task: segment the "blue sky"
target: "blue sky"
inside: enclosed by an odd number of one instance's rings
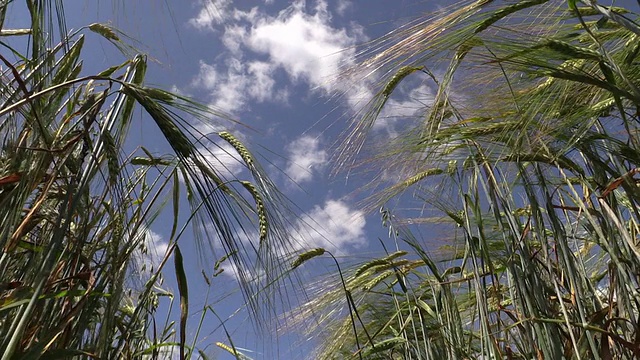
[[[357,203],[369,194],[361,189],[368,179],[355,174],[340,173],[333,176],[330,161],[350,117],[369,100],[375,90],[377,74],[359,80],[338,75],[356,64],[358,45],[382,35],[425,12],[434,10],[435,2],[412,0],[391,1],[373,0],[245,1],[219,0],[111,1],[88,2],[80,7],[66,1],[69,28],[76,28],[96,21],[109,22],[140,42],[140,46],[154,59],[149,68],[147,83],[180,92],[232,115],[247,127],[225,122],[203,131],[229,130],[268,160],[262,163],[282,191],[300,210],[300,220],[293,221],[303,229],[298,239],[300,249],[323,247],[338,255],[364,260],[381,253],[380,238],[392,248],[377,213],[365,214]],[[256,350],[250,354],[257,359],[291,359],[304,357],[310,346],[294,345],[293,341],[301,341],[303,337],[285,336],[277,347],[273,339],[256,337],[245,310],[241,310],[228,324],[236,346]],[[396,134],[398,128],[433,97],[432,88],[420,81],[409,81],[389,103],[382,120],[374,126],[374,136],[388,137]],[[184,253],[187,258],[192,303],[189,336],[194,336],[207,288],[200,274],[201,267],[212,268],[196,255],[198,248],[189,244],[192,239],[184,238]],[[215,278],[209,301],[224,320],[236,311],[242,299],[237,291],[227,298],[237,287],[233,279],[233,269],[227,266],[225,275]],[[231,358],[214,346],[216,341],[227,342],[216,318],[208,314],[200,337],[204,340],[197,345],[207,353],[221,359]],[[123,60],[106,41],[90,49],[85,68],[99,71]],[[132,141],[146,144],[156,154],[169,153],[169,146],[154,140],[159,136],[142,117],[132,128]],[[242,167],[233,148],[224,146],[213,150],[221,167],[242,178]],[[149,243],[160,253],[165,250],[168,228],[161,221],[150,228]],[[321,260],[300,270],[313,274],[332,270],[331,263]],[[174,281],[170,272],[163,286],[175,290]],[[287,289],[295,299],[296,289]]]

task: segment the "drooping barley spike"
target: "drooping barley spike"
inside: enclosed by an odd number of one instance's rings
[[[146,89],[148,94],[151,98],[165,102],[170,102],[175,100],[175,96],[169,92],[161,89],[147,87]]]
[[[252,168],[254,164],[253,157],[246,147],[234,136],[230,133],[226,131],[223,131],[217,134],[226,141],[236,150],[243,160],[248,167]]]
[[[89,24],[89,29],[94,32],[110,40],[118,41],[120,40],[113,29],[104,24],[98,23],[94,23],[90,25]]]
[[[425,178],[429,176],[438,175],[443,173],[444,171],[441,169],[437,168],[434,168],[421,172],[414,176],[413,176],[406,180],[402,183],[402,187],[409,187],[419,182]]]
[[[259,237],[261,245],[265,241],[268,233],[268,222],[267,215],[263,200],[257,188],[251,183],[247,181],[241,181],[244,187],[250,192],[256,203],[256,208],[259,221]]]
[[[386,263],[386,260],[383,258],[379,259],[376,259],[368,262],[363,265],[356,270],[354,274],[355,277],[358,277],[366,272],[366,271],[375,266],[382,265]]]
[[[382,273],[376,277],[374,278],[362,287],[363,291],[367,292],[374,288],[376,286],[382,281],[389,277],[390,277],[396,274],[393,270],[387,270]]]
[[[216,342],[216,346],[226,351],[240,360],[251,360],[251,358],[250,358],[231,347],[221,342]]]
[[[323,255],[325,253],[325,249],[321,248],[318,248],[311,250],[304,253],[300,254],[296,260],[292,263],[291,268],[292,270],[295,269],[301,265],[305,262],[315,257]]]
[[[405,259],[400,259],[400,260],[393,262],[387,261],[381,264],[373,265],[370,269],[372,273],[380,273],[387,270],[388,269],[396,268],[409,264],[409,260]]]
[[[171,161],[160,158],[148,158],[137,156],[132,158],[131,158],[130,162],[132,165],[151,166],[167,166],[171,165]]]
[[[398,257],[406,255],[408,253],[405,251],[396,251],[383,258],[376,259],[368,262],[363,265],[357,269],[354,275],[356,278],[364,273],[369,269],[375,266],[381,265],[389,263],[394,259]]]
[[[148,94],[148,90],[132,84],[125,84],[121,91],[127,95],[133,98],[143,107],[156,123],[158,127],[162,132],[164,136],[179,156],[186,158],[191,157],[195,151],[194,146],[185,135],[178,127],[172,119],[169,113],[155,100]]]
[[[419,67],[408,66],[404,66],[398,70],[390,80],[385,86],[382,91],[382,95],[386,98],[389,97],[394,90],[401,81],[413,72],[422,70],[425,68],[421,66]]]
[[[615,104],[615,100],[612,96],[595,104],[590,107],[590,110],[594,112],[600,116],[608,116],[609,113]]]
[[[175,149],[178,154],[186,158],[193,154],[194,149],[192,145],[184,134],[175,124],[169,117],[165,116],[156,116],[151,115],[155,118],[154,119],[172,147]]]

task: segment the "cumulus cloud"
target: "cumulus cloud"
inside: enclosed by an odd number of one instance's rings
[[[361,33],[349,34],[345,28],[338,29],[333,27],[330,22],[331,18],[326,8],[326,2],[318,1],[314,15],[307,14],[303,2],[298,1],[275,17],[262,17],[256,21],[246,39],[246,44],[251,50],[268,56],[270,62],[284,69],[293,80],[305,80],[313,87],[330,91],[334,89],[337,84],[333,81],[341,65],[349,64],[353,58],[353,50],[346,49],[356,44]]]
[[[257,7],[247,11],[231,9],[228,1],[224,1],[213,10],[205,3],[197,16],[190,21],[196,28],[213,30],[219,27],[225,28],[221,40],[229,53],[223,69],[205,63],[201,63],[199,76],[194,83],[210,91],[213,105],[230,112],[245,108],[251,102],[277,101],[286,102],[288,95],[286,84],[276,84],[275,74],[280,71],[287,76],[292,83],[305,83],[312,89],[321,91],[327,94],[335,92],[346,92],[345,82],[336,80],[341,66],[352,65],[355,57],[354,45],[366,39],[361,27],[352,24],[348,27],[335,27],[331,22],[331,17],[326,0],[315,1],[313,6],[308,9],[305,1],[299,0],[273,17]],[[220,18],[212,15],[222,13],[226,15],[223,23]],[[246,60],[249,57],[260,60]]]
[[[212,100],[210,105],[227,112],[233,113],[249,105],[249,101],[262,102],[271,100],[285,102],[287,97],[287,88],[274,89],[275,81],[272,75],[276,68],[272,64],[261,61],[245,61],[235,58],[230,58],[225,62],[226,68],[221,73],[216,66],[201,62],[199,74],[194,82],[195,85],[209,91]]]
[[[300,183],[310,181],[315,173],[322,169],[326,164],[328,159],[328,155],[326,151],[320,148],[320,142],[318,138],[313,137],[304,135],[288,145],[287,149],[289,154],[289,160],[285,172],[295,183]]]

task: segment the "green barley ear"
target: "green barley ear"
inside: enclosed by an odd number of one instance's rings
[[[389,264],[393,260],[408,253],[405,251],[396,251],[383,258],[376,259],[368,262],[358,268],[355,272],[354,276],[357,277],[363,274],[368,270],[375,266]]]
[[[32,33],[32,29],[28,29],[24,28],[26,29],[4,29],[0,30],[0,37],[11,36],[31,35]]]
[[[321,248],[317,248],[312,250],[311,250],[301,254],[298,257],[292,264],[291,266],[291,270],[295,269],[301,265],[305,262],[315,257],[323,255],[325,253],[325,249]]]
[[[500,9],[479,24],[474,31],[475,34],[478,34],[482,32],[498,21],[514,13],[527,8],[544,3],[547,0],[530,0],[528,1],[524,1],[504,7],[505,8]]]
[[[120,39],[112,28],[104,24],[98,23],[94,23],[88,26],[88,28],[92,31],[102,36],[107,39],[116,41],[120,41]]]
[[[441,169],[437,168],[433,168],[426,170],[415,175],[405,180],[401,185],[404,189],[411,186],[419,182],[427,177],[435,175],[439,175],[445,172]]]
[[[372,289],[378,285],[379,283],[395,274],[395,270],[386,270],[379,275],[374,278],[370,281],[362,286],[362,290],[366,292],[370,291]]]
[[[390,95],[401,81],[409,75],[416,71],[420,71],[424,69],[422,66],[418,67],[409,66],[405,66],[400,68],[397,72],[385,86],[382,91],[382,95],[385,97],[389,97]]]
[[[248,150],[235,136],[230,133],[226,131],[223,131],[217,134],[226,141],[236,150],[243,160],[247,166],[251,168],[254,164],[253,157]]]
[[[163,107],[152,97],[153,93],[150,93],[148,88],[144,88],[133,84],[125,84],[122,89],[123,93],[135,99],[153,119],[171,146],[176,152],[180,156],[187,158],[191,157],[195,151],[194,145],[189,140],[172,119],[167,110]]]
[[[146,89],[149,96],[154,99],[157,100],[164,102],[171,103],[169,102],[175,101],[175,96],[169,92],[161,89],[155,88],[150,88],[148,87],[144,89]]]
[[[264,202],[257,188],[251,183],[247,181],[241,181],[242,185],[250,192],[256,203],[256,208],[258,216],[259,222],[259,236],[261,245],[266,239],[268,231],[268,226],[267,213],[265,207]]]
[[[379,273],[388,269],[396,269],[410,263],[409,260],[405,259],[401,259],[394,262],[389,261],[385,261],[381,264],[378,264],[371,267],[372,273]]]
[[[216,342],[216,346],[226,351],[232,355],[236,357],[236,359],[241,360],[251,360],[251,358],[236,350],[236,349],[221,342]]]
[[[167,166],[171,165],[171,161],[161,158],[147,158],[139,156],[135,156],[129,160],[132,165],[145,166]]]

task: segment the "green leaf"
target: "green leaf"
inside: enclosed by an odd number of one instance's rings
[[[180,296],[180,307],[181,311],[180,320],[180,351],[181,359],[184,359],[186,338],[186,325],[188,314],[188,287],[187,280],[183,265],[183,258],[180,249],[176,243],[174,254],[175,268],[178,288]]]

